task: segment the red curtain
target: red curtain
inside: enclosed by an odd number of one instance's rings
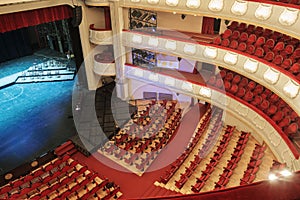
[[[2,33],[22,28],[41,24],[69,18],[72,17],[73,13],[72,12],[72,8],[69,6],[63,5],[65,6],[60,6],[44,8],[35,10],[25,11],[14,13],[0,15],[0,33]]]
[[[110,8],[108,7],[104,7],[105,22],[105,29],[107,30],[111,30],[111,23]]]
[[[204,34],[214,34],[214,18],[207,17],[203,17],[202,25],[202,29],[201,33]]]

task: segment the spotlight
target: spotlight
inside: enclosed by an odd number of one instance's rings
[[[79,104],[78,106],[77,104],[75,110],[78,111],[80,110]]]
[[[270,181],[273,181],[279,178],[274,174],[272,172],[271,175],[270,173],[268,177]]]
[[[281,170],[280,174],[285,177],[290,176],[293,174],[288,170],[286,169],[282,171]]]
[[[155,21],[156,20],[156,16],[154,15],[152,15],[151,18],[152,21]]]
[[[185,14],[182,14],[181,17],[182,20],[184,20],[186,16]]]
[[[175,10],[173,13],[174,14],[176,14]]]

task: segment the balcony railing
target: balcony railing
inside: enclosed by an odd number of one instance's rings
[[[97,45],[108,45],[112,44],[112,30],[106,29],[101,29],[95,28],[94,24],[91,24],[89,28],[90,30],[90,42]]]

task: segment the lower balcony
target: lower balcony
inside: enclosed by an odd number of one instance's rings
[[[103,53],[101,54],[96,54],[94,57],[94,69],[93,67],[94,73],[95,73],[100,76],[115,76],[116,74],[116,66],[114,61],[112,57],[108,56]]]
[[[103,29],[95,28],[95,25],[91,23],[89,31],[90,33],[90,37],[89,35],[90,42],[96,45],[108,45],[112,44],[112,30],[107,29]]]

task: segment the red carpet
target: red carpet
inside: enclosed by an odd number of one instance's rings
[[[184,116],[175,136],[165,149],[163,149],[159,155],[153,163],[144,174],[140,177],[130,172],[116,163],[105,157],[96,152],[91,156],[87,158],[80,153],[73,155],[73,157],[84,164],[89,166],[89,168],[108,178],[113,181],[120,186],[122,194],[124,195],[120,198],[127,199],[139,199],[145,197],[165,196],[172,195],[176,194],[176,192],[169,191],[165,189],[158,187],[154,186],[154,182],[163,174],[167,166],[172,162],[184,151],[185,147],[189,141],[201,117],[205,112],[205,106],[201,105],[196,105]]]

